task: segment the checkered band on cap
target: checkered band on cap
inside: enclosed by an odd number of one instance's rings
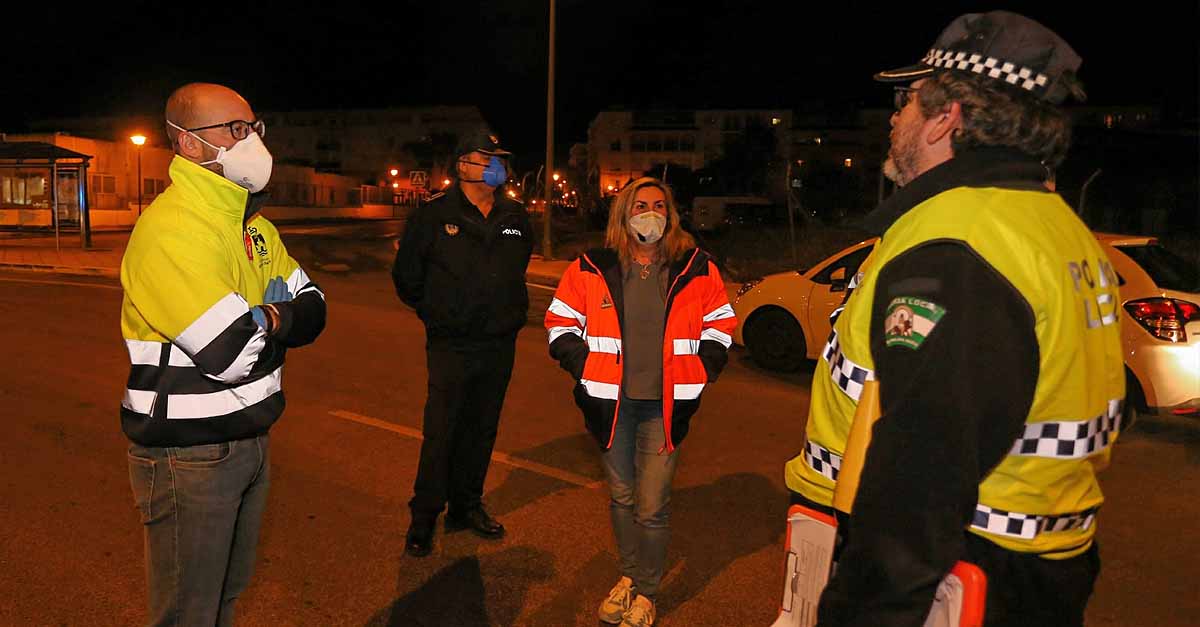
[[[1044,532],[1057,532],[1090,528],[1094,521],[1098,508],[1093,508],[1079,512],[1056,515],[1034,515],[1011,512],[993,508],[977,503],[971,527],[994,534],[1020,538],[1029,540]]]
[[[842,461],[842,457],[809,440],[806,444],[803,455],[805,460],[811,468],[832,481],[836,482],[839,474]]]
[[[1075,422],[1042,422],[1027,424],[1021,437],[1016,440],[1010,452],[1013,455],[1045,457],[1063,459],[1072,459],[1086,457],[1103,450],[1115,440],[1115,434],[1119,432],[1123,401],[1118,399],[1108,401],[1106,412],[1093,419]]]
[[[931,49],[921,62],[934,67],[939,68],[968,71],[1005,82],[1032,92],[1045,88],[1049,80],[1046,75],[1025,67],[993,57],[985,57],[981,54],[938,49]]]
[[[864,383],[875,378],[873,371],[862,367],[849,360],[841,351],[837,331],[833,330],[823,352],[824,359],[829,363],[832,378],[836,385],[851,398],[857,402],[861,396]]]

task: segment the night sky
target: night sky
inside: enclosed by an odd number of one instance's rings
[[[371,107],[434,104],[477,104],[506,143],[520,154],[535,156],[544,146],[548,0],[486,2],[394,2],[379,6],[340,2],[244,3],[119,3],[119,7],[33,10],[30,3],[5,8],[3,81],[0,130],[19,131],[26,121],[46,117],[160,112],[172,88],[200,79],[226,84],[243,93],[257,110]],[[588,121],[606,107],[794,107],[806,102],[835,107],[850,105],[889,106],[891,91],[870,81],[872,72],[918,61],[948,21],[960,13],[1001,8],[992,3],[842,2],[651,2],[558,0],[557,152],[564,156],[571,143],[585,141]],[[1042,2],[1003,5],[1046,23],[1071,43],[1085,60],[1080,72],[1094,104],[1161,104],[1173,119],[1196,120],[1197,103],[1198,16],[1196,2],[1125,4],[1106,10],[1100,3]]]

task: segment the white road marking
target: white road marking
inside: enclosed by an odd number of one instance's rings
[[[573,473],[517,457],[495,450],[491,456],[494,461],[556,479],[579,486],[591,489],[596,489],[603,486],[603,481],[595,480]],[[341,410],[335,410],[328,413],[336,417],[389,431],[418,440],[423,440],[423,434],[419,430],[355,413]]]
[[[0,281],[7,282],[26,283],[48,285],[64,285],[69,286],[92,287],[105,289],[120,290],[124,289],[119,285],[112,285],[97,283],[88,283],[68,281],[54,281],[12,278],[0,278]]]

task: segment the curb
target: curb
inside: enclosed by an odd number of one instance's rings
[[[559,281],[561,277],[554,275],[527,273],[526,276],[526,281],[531,284],[537,285],[550,288],[557,288]]]
[[[62,266],[46,264],[22,263],[0,263],[0,270],[12,270],[59,274],[113,278],[119,278],[119,269],[113,268],[82,266]]]

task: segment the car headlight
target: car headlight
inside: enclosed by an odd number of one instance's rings
[[[760,283],[761,283],[762,279],[753,279],[746,282],[740,287],[736,293],[736,298],[740,298],[745,294],[750,291]]]

